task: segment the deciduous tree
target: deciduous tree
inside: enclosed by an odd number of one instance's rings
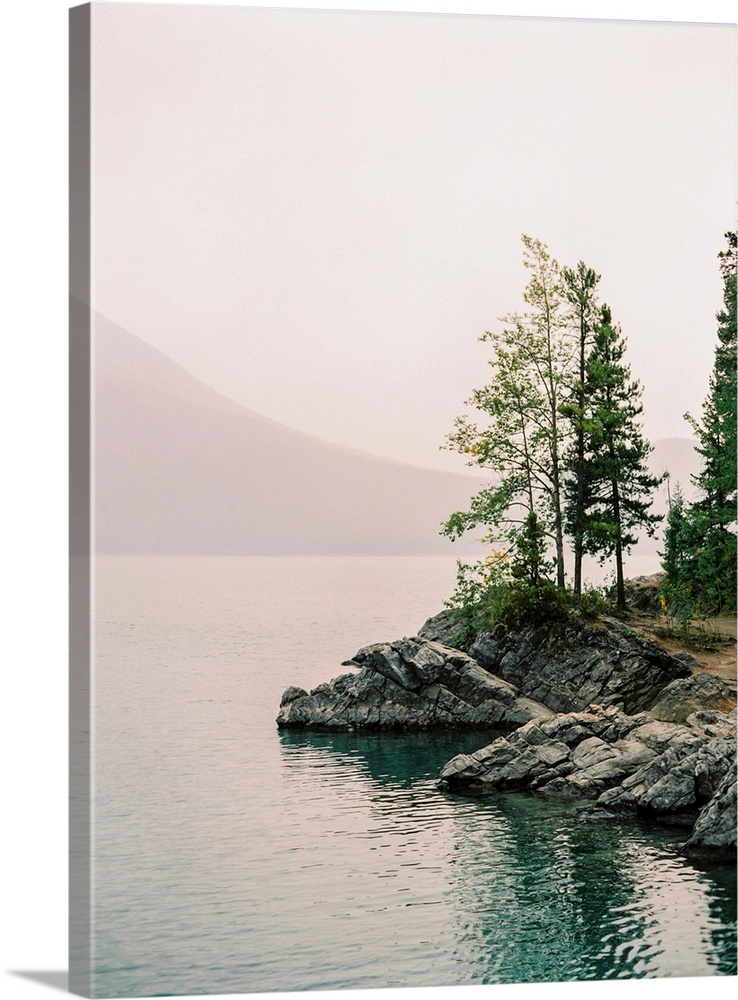
[[[562,482],[563,424],[560,411],[569,353],[565,337],[566,323],[560,267],[541,242],[523,235],[524,266],[531,273],[523,295],[528,310],[502,317],[503,330],[485,333],[481,339],[492,344],[491,379],[466,402],[485,418],[483,423],[465,416],[457,419],[446,446],[468,456],[468,463],[493,471],[496,482],[475,497],[468,511],[453,513],[442,529],[452,538],[477,525],[489,526],[493,537],[504,536],[512,548],[530,514],[535,515],[536,531],[551,535],[555,549],[557,585],[565,585],[563,545]]]

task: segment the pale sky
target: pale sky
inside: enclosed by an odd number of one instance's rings
[[[463,471],[463,458],[438,449],[472,389],[486,381],[488,349],[477,337],[519,306],[525,279],[519,235],[537,236],[566,265],[583,259],[602,275],[601,294],[624,329],[633,374],[644,383],[645,429],[651,439],[690,435],[683,411],[698,412],[707,390],[722,294],[716,258],[736,210],[736,31],[732,26],[442,15],[289,11],[229,7],[94,3],[93,13],[93,306],[170,356],[206,382],[251,409],[330,441],[398,460]]]
[[[20,488],[4,490],[3,513],[7,526],[6,563],[13,585],[6,595],[6,661],[24,668],[5,671],[10,703],[33,706],[33,732],[26,712],[10,712],[6,720],[7,744],[24,750],[8,773],[8,811],[24,820],[6,827],[6,854],[15,861],[7,868],[4,889],[10,911],[18,915],[4,934],[5,969],[66,969],[67,878],[64,861],[67,833],[67,718],[59,706],[67,702],[67,607],[66,344],[67,81],[66,44],[68,0],[37,0],[6,5],[4,20],[6,47],[0,69],[8,96],[4,123],[7,154],[0,167],[7,196],[4,211],[7,245],[13,249],[5,261],[7,330],[5,341],[7,382],[2,395],[5,428],[13,428],[4,443],[11,479]],[[714,337],[713,315],[720,297],[715,258],[724,230],[734,218],[732,158],[735,150],[735,119],[730,106],[735,97],[735,63],[729,53],[720,61],[726,82],[713,90],[723,106],[720,128],[702,162],[709,172],[722,157],[729,159],[720,177],[679,203],[668,196],[661,211],[668,222],[656,261],[660,266],[676,241],[693,260],[674,280],[654,286],[651,315],[670,307],[672,295],[689,300],[699,313],[697,339],[711,342],[699,351],[702,374],[693,376],[686,361],[672,378],[701,399]],[[504,13],[592,13],[619,17],[736,20],[735,5],[728,0],[600,0],[575,3],[489,0],[446,1],[445,7],[489,8]],[[470,351],[471,358],[458,387],[449,386],[448,413],[457,413],[457,404],[482,377],[481,345],[475,343],[478,325],[489,327],[497,313],[511,308],[504,287],[493,304],[485,298],[471,320],[456,313],[456,352]],[[571,248],[560,245],[560,232],[544,232],[543,220],[511,220],[508,234],[495,259],[474,264],[488,299],[493,293],[493,266],[502,259],[511,270],[510,295],[517,294],[523,283],[517,233],[528,225],[564,260]],[[596,996],[630,997],[634,990],[665,1000],[674,992],[669,980],[586,985]],[[48,985],[7,972],[0,974],[6,997],[18,1000],[47,997]],[[609,260],[598,259],[609,247],[593,236],[584,248],[575,240],[572,257],[590,256],[608,282],[615,280]],[[685,211],[702,238],[672,237],[677,218],[686,221]],[[721,1000],[732,996],[731,977],[714,977],[709,991]],[[701,201],[720,184],[724,190],[721,207],[709,213]],[[541,986],[515,986],[519,997],[540,997]],[[498,226],[485,223],[486,246],[493,245]],[[600,220],[617,215],[607,203],[594,214]],[[459,990],[438,988],[432,996],[455,996]],[[621,317],[624,304],[607,291]],[[457,304],[475,305],[472,291]],[[423,992],[402,990],[402,1000]],[[507,208],[504,199],[498,200],[497,216]],[[632,359],[635,349],[633,329],[629,329]],[[437,428],[429,426],[427,438],[436,438]],[[554,995],[557,987],[548,984],[543,993]],[[692,87],[677,77],[678,90]],[[661,167],[651,186],[657,193]],[[639,373],[650,383],[652,369]],[[681,337],[691,324],[680,323]],[[556,995],[571,991],[565,983]],[[673,409],[678,423],[681,405]],[[666,173],[679,166],[677,157]]]

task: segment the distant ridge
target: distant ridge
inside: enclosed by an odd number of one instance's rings
[[[94,318],[94,483],[96,547],[99,552],[226,555],[411,554],[466,555],[479,550],[474,541],[452,543],[438,535],[440,524],[452,511],[463,508],[483,482],[472,477],[406,465],[324,442],[255,413],[216,392],[156,349],[97,313]]]
[[[94,318],[94,496],[96,547],[98,552],[233,555],[442,555],[471,557],[484,551],[474,538],[452,543],[438,534],[440,524],[452,511],[463,509],[484,482],[469,475],[419,468],[325,442],[256,413],[215,391],[167,356],[98,313]],[[672,438],[656,442],[649,463],[655,473],[669,469],[671,489],[678,481],[688,498],[694,493],[690,477],[699,470],[699,458],[690,439]],[[646,555],[661,547],[661,530],[654,539],[643,538],[636,551]],[[667,487],[663,485],[655,498],[654,509],[663,514],[667,508]]]

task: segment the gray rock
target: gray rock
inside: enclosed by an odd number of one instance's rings
[[[647,576],[640,576],[625,581],[625,599],[628,606],[635,609],[651,613],[659,611],[659,596],[666,574],[662,572]]]
[[[534,720],[474,754],[454,757],[441,771],[438,788],[455,792],[466,788],[493,789],[528,789],[547,796],[595,800],[597,810],[614,815],[633,815],[694,828],[685,850],[735,847],[735,739],[712,737],[684,725],[655,720],[644,714],[630,717],[612,707],[592,706],[589,712],[566,713],[547,720]]]
[[[418,632],[418,637],[428,640],[439,642],[446,646],[453,646],[455,638],[458,634],[459,630],[459,626],[454,622],[453,617],[449,611],[443,611],[428,619],[421,627]]]
[[[735,688],[714,675],[701,671],[688,677],[676,679],[667,685],[660,693],[650,708],[650,712],[655,718],[665,721],[684,723],[690,715],[698,711],[713,710],[726,713],[736,706]]]
[[[547,705],[558,713],[585,709],[592,703],[617,706],[630,715],[648,709],[665,686],[676,679],[690,676],[689,667],[655,644],[638,636],[618,620],[609,618],[595,624],[572,614],[566,621],[555,625],[505,633],[501,627],[479,635],[468,651],[480,664],[514,685],[524,694]]]
[[[622,739],[604,740],[597,733],[610,732],[615,736],[628,729],[624,716],[616,710],[597,707],[589,713],[572,713],[547,720],[534,720],[507,736],[500,738],[476,754],[456,756],[440,773],[440,788],[455,790],[470,787],[508,789],[525,788],[568,797],[593,797],[642,766],[656,755],[656,751],[636,740]]]
[[[515,726],[533,719],[546,719],[553,715],[550,709],[519,693],[513,685],[489,673],[467,654],[435,642],[413,637],[390,643],[378,643],[360,649],[349,662],[359,668],[358,674],[346,674],[316,688],[309,693],[290,687],[283,697],[277,721],[278,727],[335,730],[364,729],[395,729],[418,730],[440,727]]]
[[[689,727],[702,735],[720,737],[728,739],[735,739],[736,731],[736,712],[734,708],[728,715],[715,711],[700,711],[690,714],[685,721]]]
[[[721,851],[736,853],[736,830],[738,823],[736,789],[736,773],[734,768],[727,771],[711,800],[700,813],[689,838],[684,845],[684,852],[689,855],[696,855]]]

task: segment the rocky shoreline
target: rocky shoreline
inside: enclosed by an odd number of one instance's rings
[[[590,818],[629,816],[685,827],[684,853],[736,854],[736,703],[734,686],[704,671],[689,653],[670,653],[615,618],[588,619],[571,612],[565,620],[543,626],[505,630],[501,625],[480,635],[466,650],[453,648],[454,624],[446,612],[429,619],[414,637],[364,647],[343,664],[352,670],[308,692],[291,686],[282,697],[277,723],[278,727],[325,731],[417,730],[490,727],[491,742],[474,753],[457,755],[443,767],[436,787],[443,793],[521,789],[541,795],[580,799]]]

